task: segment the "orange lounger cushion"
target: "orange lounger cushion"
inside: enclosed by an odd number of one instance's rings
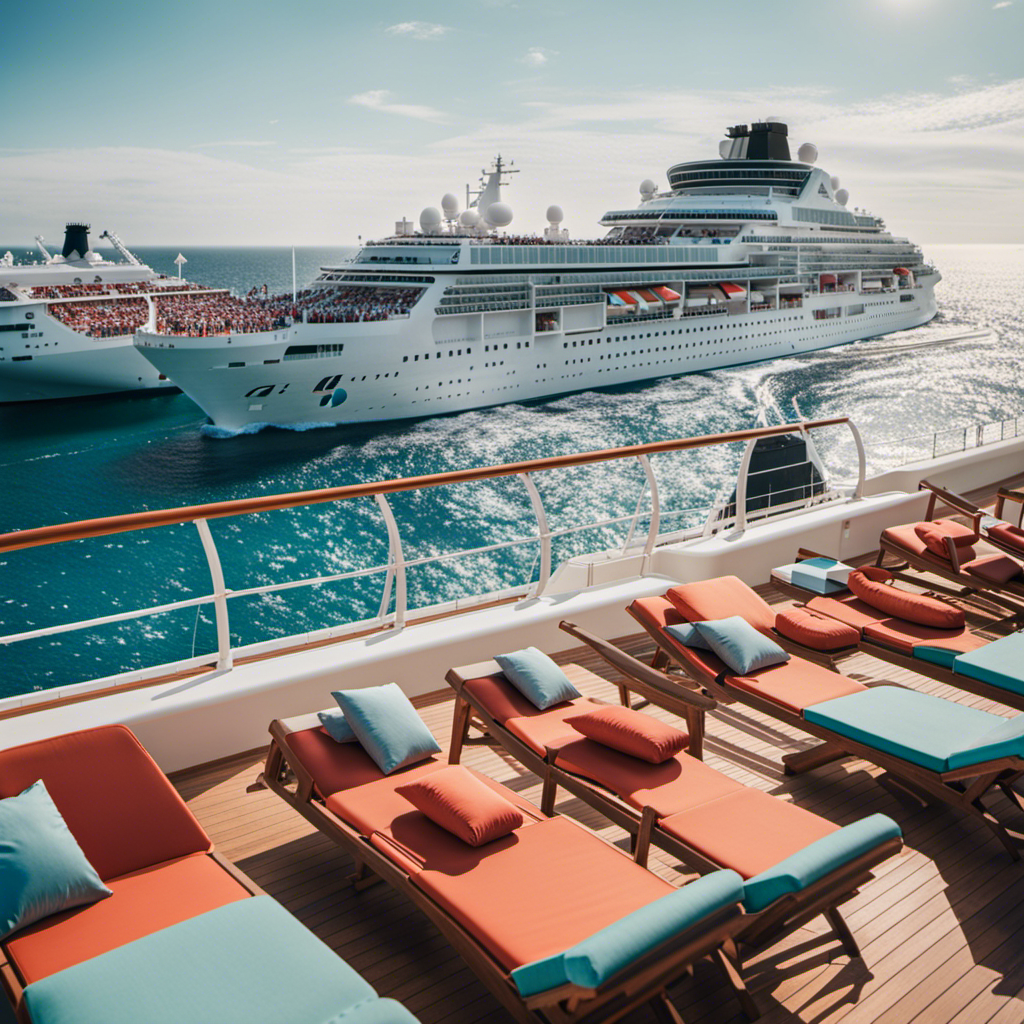
[[[948,569],[950,565],[946,550],[940,555],[926,545],[916,532],[916,524],[905,524],[900,526],[890,527],[882,531],[882,538],[905,551],[909,556],[929,559]],[[975,554],[973,547],[961,547],[957,546],[958,559],[962,562],[974,558]]]
[[[816,597],[807,602],[806,609],[831,617],[861,631],[867,624],[883,620],[889,616],[851,594],[841,597],[830,597],[822,596]]]
[[[664,763],[653,765],[610,749],[585,737],[560,748],[555,760],[555,766],[596,782],[640,811],[648,805],[662,818],[743,788],[741,784],[697,759],[682,752]]]
[[[215,861],[204,853],[192,855],[106,881],[114,895],[95,904],[54,915],[21,931],[5,943],[7,954],[27,984],[167,927],[233,901],[248,898],[251,894]]]
[[[947,540],[952,539],[957,549],[971,548],[979,539],[978,535],[972,530],[951,520],[941,519],[939,520],[922,522],[914,525],[914,531],[928,549],[940,557],[948,558]]]
[[[864,627],[864,638],[910,655],[916,646],[944,646],[955,645],[952,649],[968,651],[984,645],[986,641],[977,639],[965,629],[953,630],[943,630],[908,622],[900,618],[890,618]]]
[[[871,572],[859,569],[850,572],[848,582],[849,589],[864,602],[891,616],[898,617],[908,622],[939,629],[955,630],[965,626],[965,616],[963,610],[938,599],[924,595],[901,590],[883,581],[892,577],[887,571],[873,567]]]
[[[807,608],[791,608],[778,613],[776,617],[776,630],[782,635],[794,641],[817,651],[832,651],[856,645],[860,638],[860,632],[856,628],[829,616],[821,614]]]
[[[839,830],[838,826],[817,815],[762,791],[741,786],[734,792],[669,817],[660,822],[660,827],[717,864],[734,870],[746,879],[765,871],[819,839]]]
[[[211,841],[167,778],[132,733],[122,725],[109,725],[55,737],[0,751],[0,798],[15,796],[40,778],[86,857],[104,881],[156,864],[192,853],[211,851]]]
[[[667,647],[671,649],[678,662],[685,667],[689,665],[701,673],[714,677],[728,670],[726,665],[711,651],[687,647],[665,630],[665,625],[677,625],[687,621],[667,597],[653,597],[634,600],[630,607],[646,627],[659,632]]]
[[[686,748],[689,738],[687,732],[669,725],[650,715],[618,705],[606,705],[584,714],[571,717],[566,721],[579,732],[600,744],[653,764],[660,764]]]
[[[1003,554],[991,554],[982,556],[966,562],[962,562],[961,567],[970,574],[997,584],[1004,584],[1020,577],[1022,573],[1022,565],[1010,556]]]
[[[320,726],[288,733],[286,740],[287,746],[300,763],[313,778],[315,787],[321,797],[327,797],[336,792],[378,780],[385,776],[359,743],[338,744]]]
[[[999,523],[989,527],[987,532],[989,536],[1014,549],[1024,555],[1024,530],[1008,523]]]
[[[805,707],[867,689],[862,684],[805,660],[793,659],[786,663],[763,670],[754,676],[725,676],[724,684],[764,698],[799,715]]]
[[[760,596],[745,583],[735,576],[725,576],[719,578],[676,586],[667,591],[665,596],[687,621],[693,622],[718,619],[738,615],[759,630],[770,633],[774,626],[776,613]]]

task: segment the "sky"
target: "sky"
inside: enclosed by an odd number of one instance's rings
[[[461,197],[498,151],[522,170],[502,196],[514,210],[513,231],[540,232],[548,204],[560,204],[573,237],[594,237],[601,213],[637,203],[639,182],[648,176],[664,188],[670,164],[714,157],[726,126],[776,116],[789,123],[792,152],[805,140],[818,145],[819,165],[840,178],[854,206],[882,215],[892,230],[922,244],[1024,242],[1024,0],[690,0],[628,5],[618,0],[379,0],[375,4],[312,0],[180,0],[176,3],[35,0],[5,6],[0,67],[0,241],[26,245],[37,233],[56,243],[70,218],[115,231],[130,245],[347,245],[389,233],[403,215],[414,220],[449,191]]]

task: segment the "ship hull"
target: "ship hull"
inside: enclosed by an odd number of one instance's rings
[[[595,330],[517,335],[453,342],[436,342],[432,316],[358,324],[300,324],[273,332],[204,339],[136,334],[137,350],[207,413],[213,425],[231,433],[272,425],[290,427],[368,423],[451,413],[803,354],[918,326],[935,316],[934,286],[939,276],[922,277],[914,290],[858,297],[859,314],[820,319],[822,312],[837,305],[835,293],[804,298],[803,307],[723,316],[703,315],[614,323]],[[298,346],[345,347],[337,354],[289,358],[288,349]]]

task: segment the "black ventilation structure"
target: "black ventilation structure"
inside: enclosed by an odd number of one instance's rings
[[[791,160],[788,139],[788,126],[781,122],[754,122],[750,126],[740,125],[728,128],[726,133],[729,138],[735,139],[746,138],[747,142],[744,154],[746,160]]]
[[[89,249],[88,233],[91,225],[83,223],[74,222],[66,224],[64,246],[63,244],[62,256],[66,259],[70,257],[79,258],[84,258]]]

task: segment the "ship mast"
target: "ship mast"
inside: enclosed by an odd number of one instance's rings
[[[502,185],[508,185],[509,181],[503,179],[503,175],[509,175],[519,173],[519,169],[513,169],[514,161],[510,161],[506,166],[499,153],[494,160],[490,172],[482,168],[479,188],[475,191],[471,191],[470,184],[466,184],[466,208],[477,207],[482,214],[488,206],[501,200],[500,190]]]
[[[101,239],[108,239],[117,252],[130,264],[137,266],[142,266],[141,262],[124,244],[117,235],[109,231],[105,230],[100,236]]]

